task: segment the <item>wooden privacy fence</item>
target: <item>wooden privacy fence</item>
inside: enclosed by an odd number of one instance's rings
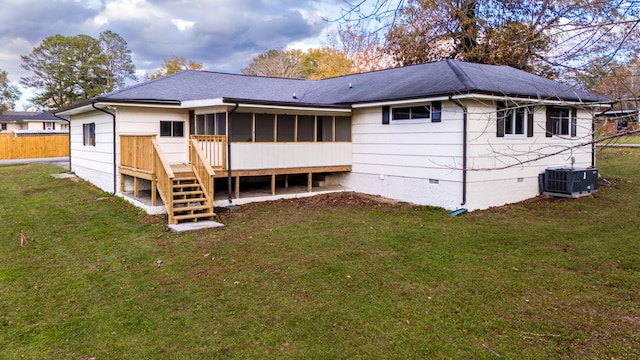
[[[10,134],[0,134],[0,160],[36,158],[63,157],[69,156],[69,134],[41,135],[24,135],[16,136]]]

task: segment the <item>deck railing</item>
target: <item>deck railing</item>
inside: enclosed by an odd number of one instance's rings
[[[214,186],[214,177],[215,173],[213,169],[201,148],[201,145],[197,139],[193,138],[192,137],[189,148],[192,167],[195,174],[203,188],[205,196],[210,206],[213,206]]]
[[[152,139],[155,139],[155,135],[120,135],[120,165],[123,166],[141,170],[152,171],[154,160]]]
[[[152,148],[151,154],[153,159],[152,164],[152,172],[155,173],[158,183],[158,189],[166,208],[168,209],[169,223],[173,225],[173,180],[175,176],[169,164],[161,150],[157,140],[154,136],[151,140]]]
[[[212,169],[221,171],[226,170],[226,166],[227,162],[226,153],[227,137],[223,135],[191,135],[191,139],[197,140],[199,149],[201,150],[205,158],[209,160],[209,163]],[[191,159],[192,163],[193,159]]]

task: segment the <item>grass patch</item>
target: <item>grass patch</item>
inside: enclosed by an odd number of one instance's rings
[[[443,209],[382,202],[352,193],[242,206],[238,212],[218,212],[225,229],[181,234],[168,233],[164,220],[144,215],[124,201],[97,190],[87,183],[53,179],[49,174],[64,171],[52,165],[0,166],[0,338],[1,358],[155,358],[497,358],[640,358],[640,242],[637,235],[637,205],[640,201],[640,151],[631,149],[602,149],[597,164],[609,184],[592,197],[579,199],[538,199],[452,218]],[[19,244],[21,230],[30,241],[22,248]]]

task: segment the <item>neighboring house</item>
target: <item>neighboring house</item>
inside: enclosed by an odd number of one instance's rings
[[[15,134],[26,133],[46,133],[53,132],[57,133],[64,132],[69,132],[69,125],[68,121],[63,120],[54,116],[51,112],[26,112],[6,111],[0,115],[0,132],[14,132]]]
[[[615,102],[610,108],[603,111],[599,111],[595,113],[596,119],[596,123],[602,131],[608,134],[615,134],[635,131],[640,128],[640,110],[638,110],[638,103],[640,99],[623,99]]]
[[[241,177],[270,176],[274,194],[276,182],[304,174],[310,191],[316,177],[365,193],[425,205],[474,210],[521,201],[539,194],[539,174],[549,167],[572,166],[586,168],[595,166],[594,150],[591,144],[593,108],[608,102],[604,98],[509,67],[474,64],[448,60],[437,62],[314,81],[245,76],[203,71],[185,71],[143,83],[58,110],[57,114],[71,117],[71,170],[104,190],[120,194],[133,187],[137,197],[138,188],[157,189],[168,209],[170,222],[191,221],[212,216],[213,190],[214,180],[223,177],[235,180],[236,197]],[[178,179],[185,164],[196,184]],[[205,194],[192,195],[197,189]]]

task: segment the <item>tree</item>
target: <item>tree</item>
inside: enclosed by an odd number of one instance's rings
[[[0,114],[8,110],[13,110],[15,106],[15,102],[20,99],[21,93],[17,87],[9,82],[8,77],[8,73],[5,71],[0,69]]]
[[[126,79],[136,80],[135,72],[136,70],[131,58],[131,52],[128,48],[125,40],[117,34],[109,30],[101,33],[99,37],[100,44],[105,57],[106,75],[106,92],[110,92],[124,87]]]
[[[299,49],[285,50],[270,50],[254,57],[249,66],[241,71],[245,75],[287,78],[293,78],[318,79],[343,75],[351,73],[351,63],[344,53],[330,47],[315,49],[309,49],[306,53]]]
[[[56,108],[91,98],[123,86],[124,78],[131,78],[135,69],[131,63],[129,53],[125,42],[116,34],[109,31],[101,34],[100,40],[84,35],[71,36],[55,35],[44,39],[41,44],[34,48],[30,54],[21,56],[22,62],[21,67],[34,73],[30,76],[21,78],[20,83],[28,87],[32,87],[41,91],[29,99],[36,107],[43,109]]]
[[[377,30],[386,33],[384,48],[401,65],[412,64],[445,59],[456,59],[474,62],[506,65],[547,76],[569,69],[582,68],[597,56],[625,57],[636,52],[640,47],[639,27],[640,23],[640,9],[635,2],[620,0],[567,0],[533,1],[497,0],[399,0],[363,0],[350,5],[338,20],[344,23],[373,23],[380,24]]]
[[[351,24],[338,27],[337,36],[333,35],[329,37],[330,44],[335,49],[339,49],[347,58],[351,63],[351,73],[359,73],[384,69],[394,67],[396,63],[391,56],[386,53],[383,46],[383,40],[378,32],[367,31],[357,25]]]
[[[245,75],[290,78],[303,78],[304,76],[302,65],[304,55],[302,51],[297,49],[291,50],[278,50],[272,49],[253,58],[248,67],[241,70],[241,73]]]
[[[329,47],[324,47],[317,49],[309,49],[303,56],[301,67],[302,67],[302,72],[305,78],[315,80],[349,74],[351,73],[351,63],[344,53]]]
[[[203,63],[198,63],[192,60],[191,59],[188,63],[185,58],[182,56],[173,55],[171,58],[166,58],[164,59],[160,69],[157,70],[154,74],[145,76],[145,80],[152,80],[184,70],[201,70],[203,66]]]
[[[21,68],[35,72],[32,76],[21,78],[21,83],[25,86],[43,90],[29,100],[41,108],[56,108],[93,97],[103,93],[106,87],[104,63],[104,57],[101,52],[100,44],[97,40],[86,35],[80,35],[68,37],[56,35],[47,38],[27,56],[21,56],[23,62]]]

